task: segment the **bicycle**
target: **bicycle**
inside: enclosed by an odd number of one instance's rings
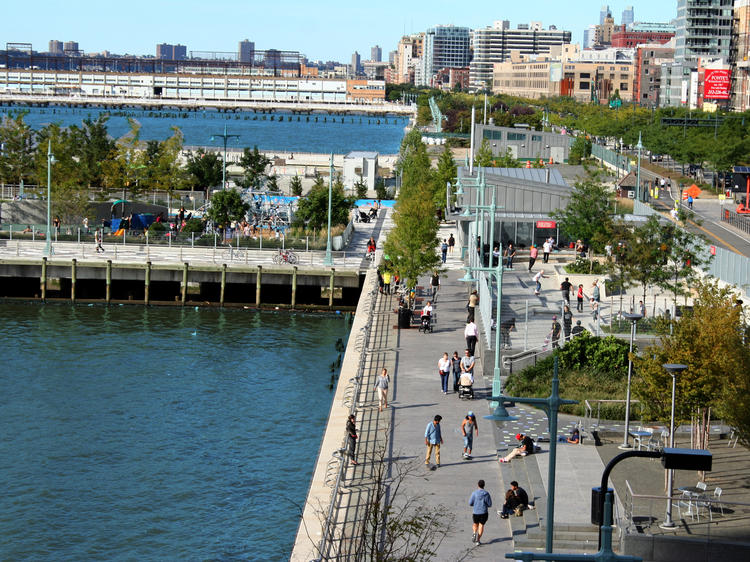
[[[273,260],[273,264],[294,264],[298,263],[298,257],[296,253],[291,250],[279,250],[278,254],[274,255]]]

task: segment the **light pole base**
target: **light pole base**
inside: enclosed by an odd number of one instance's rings
[[[665,529],[675,529],[676,527],[675,523],[673,521],[669,521],[667,522],[663,522],[665,523],[659,525],[660,528]]]
[[[484,419],[495,421],[512,421],[518,418],[509,415],[504,405],[502,400],[496,403],[495,408],[492,415],[484,416]],[[493,404],[491,402],[491,407]]]
[[[625,450],[630,450],[634,447],[629,443],[624,443],[620,445],[619,444],[618,449]]]

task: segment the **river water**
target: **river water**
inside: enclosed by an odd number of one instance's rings
[[[0,559],[121,560],[280,560],[290,554],[332,397],[330,364],[337,360],[336,341],[348,337],[348,324],[342,316],[202,309],[6,304],[0,305],[0,338],[4,350],[0,381],[0,478],[4,488],[0,497]]]
[[[263,150],[343,154],[353,151],[373,151],[383,154],[397,154],[408,122],[407,118],[394,116],[326,115],[322,114],[302,115],[281,112],[266,114],[249,112],[221,113],[213,110],[186,112],[160,110],[148,111],[136,109],[108,110],[92,108],[40,107],[21,108],[0,105],[0,116],[19,111],[28,111],[24,121],[36,130],[50,123],[58,123],[63,126],[80,125],[84,118],[94,119],[103,114],[110,115],[107,125],[109,134],[116,139],[130,131],[128,118],[134,119],[141,125],[140,140],[163,140],[172,135],[171,127],[176,126],[182,130],[185,146],[224,146],[221,137],[211,141],[212,135],[223,134],[225,124],[229,135],[239,135],[239,139],[231,138],[228,142],[228,148],[257,147]]]

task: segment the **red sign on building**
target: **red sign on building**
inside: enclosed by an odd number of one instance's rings
[[[726,69],[705,69],[703,99],[726,100],[730,99],[730,70]]]
[[[552,221],[537,221],[536,224],[536,228],[541,229],[552,229],[556,228],[556,222]]]

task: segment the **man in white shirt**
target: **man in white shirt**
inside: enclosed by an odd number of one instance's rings
[[[470,355],[474,356],[477,341],[478,337],[478,329],[476,325],[472,319],[471,321],[467,322],[464,333],[468,350],[470,351]]]
[[[552,247],[552,244],[549,238],[543,243],[543,263],[548,263],[549,255],[551,251]]]

